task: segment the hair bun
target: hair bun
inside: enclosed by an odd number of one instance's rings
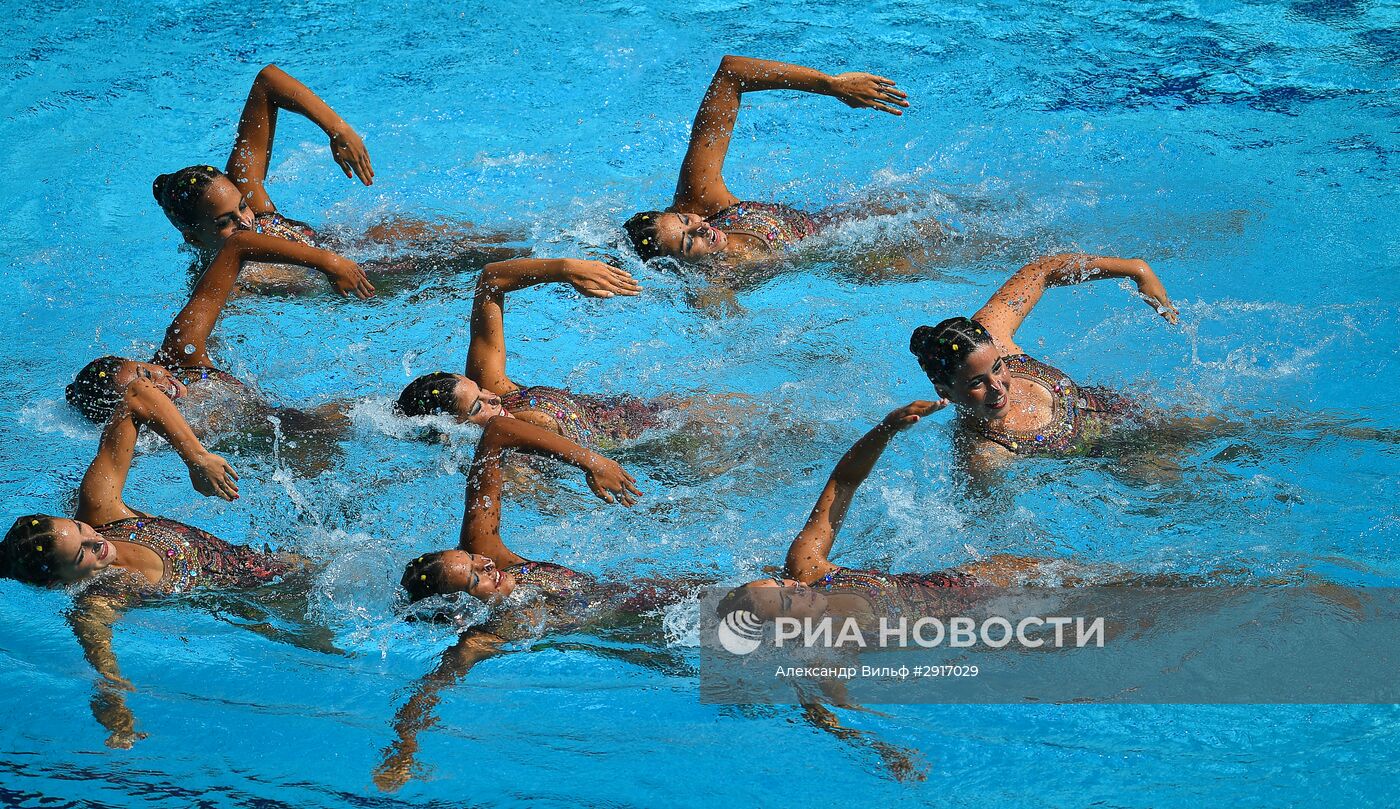
[[[934,327],[927,325],[921,325],[914,330],[910,338],[909,349],[912,353],[917,355],[925,353],[929,343],[933,338],[936,331]]]

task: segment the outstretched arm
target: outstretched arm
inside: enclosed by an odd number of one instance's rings
[[[168,367],[196,367],[212,365],[207,348],[207,341],[232,291],[242,264],[248,261],[274,262],[307,266],[325,273],[345,296],[353,292],[363,300],[373,294],[373,288],[355,263],[335,253],[277,237],[240,230],[229,237],[199,279],[189,300],[167,329],[166,336],[153,361]]]
[[[244,194],[255,213],[272,213],[276,210],[264,186],[269,165],[279,108],[303,115],[324,131],[329,138],[333,157],[349,179],[354,173],[366,185],[372,185],[374,173],[364,144],[356,132],[320,98],[302,83],[273,64],[269,64],[259,72],[252,85],[240,119],[237,138],[226,167],[226,173]]]
[[[1136,283],[1140,296],[1170,323],[1177,323],[1177,311],[1170,301],[1162,284],[1148,264],[1141,260],[1073,254],[1061,254],[1041,258],[1026,265],[1010,277],[982,308],[972,317],[986,329],[1005,353],[1023,353],[1014,341],[1014,334],[1038,302],[1046,288],[1071,285],[1101,278],[1130,278]]]
[[[127,749],[147,735],[135,731],[135,717],[125,703],[125,693],[133,690],[132,684],[121,675],[112,647],[112,625],[120,616],[120,610],[105,598],[88,598],[80,601],[67,616],[86,658],[100,676],[91,705],[94,717],[109,733],[106,743],[107,747]]]
[[[920,400],[893,411],[852,446],[837,464],[802,530],[790,546],[785,569],[787,576],[810,586],[836,568],[828,559],[834,540],[841,527],[854,494],[867,477],[894,435],[918,422],[921,418],[946,406],[946,400],[932,401]]]
[[[496,393],[507,392],[519,388],[507,375],[503,316],[506,293],[545,283],[568,283],[586,297],[608,298],[618,295],[632,296],[640,293],[640,286],[628,272],[600,262],[574,259],[539,259],[523,258],[490,263],[484,267],[478,281],[470,325],[471,334],[465,375],[481,386]]]
[[[502,480],[501,461],[506,450],[517,450],[550,457],[585,470],[589,486],[598,497],[610,503],[617,502],[629,507],[641,493],[636,487],[634,478],[615,462],[550,431],[513,418],[498,416],[490,420],[480,441],[468,475],[466,502],[459,542],[460,549],[490,557],[500,568],[525,561],[505,546],[500,534]]]
[[[414,693],[398,711],[394,720],[395,740],[382,751],[383,761],[374,769],[373,782],[383,791],[393,791],[403,786],[410,778],[415,764],[414,758],[418,749],[417,738],[419,733],[437,722],[433,712],[440,700],[439,692],[465,676],[477,662],[500,653],[501,637],[481,630],[471,630],[462,635],[455,645],[445,651],[437,667],[421,679]]]
[[[738,201],[725,184],[722,172],[743,93],[765,90],[793,90],[835,96],[852,108],[871,107],[900,116],[900,107],[908,107],[907,97],[891,80],[865,73],[847,73],[831,76],[810,68],[779,62],[729,55],[724,57],[703,99],[693,123],[690,143],[682,164],[672,209],[708,216]]]

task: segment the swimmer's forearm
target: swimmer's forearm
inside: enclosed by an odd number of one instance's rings
[[[790,90],[829,95],[833,94],[832,77],[815,69],[782,62],[731,55],[727,55],[722,59],[716,78],[725,78],[733,81],[740,93],[769,90]]]
[[[842,457],[834,469],[830,477],[831,482],[839,487],[854,489],[859,487],[869,475],[898,430],[882,421],[854,444]]]
[[[145,380],[137,379],[127,386],[125,397],[127,405],[134,419],[139,423],[148,425],[166,440],[182,459],[189,463],[205,456],[209,453],[195,435],[191,427],[169,397]]]
[[[478,287],[489,292],[506,293],[545,283],[564,281],[569,259],[519,258],[490,263],[484,267],[478,282]]]
[[[558,434],[519,419],[498,416],[491,419],[481,441],[482,447],[498,453],[507,450],[515,450],[552,458],[584,470],[590,469],[595,459],[595,453]]]
[[[1096,256],[1084,254],[1062,254],[1044,258],[1028,267],[1042,265],[1039,271],[1043,275],[1046,286],[1065,286],[1103,278],[1128,278],[1138,282],[1149,270],[1147,263],[1139,259],[1127,259],[1109,256]]]
[[[333,109],[302,82],[273,64],[269,64],[262,69],[255,80],[255,84],[261,86],[274,106],[302,115],[322,129],[328,135],[334,135],[349,125]]]

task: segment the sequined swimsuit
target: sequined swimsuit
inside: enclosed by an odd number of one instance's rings
[[[254,222],[254,228],[256,232],[274,236],[314,247],[319,247],[319,237],[310,226],[303,223],[288,219],[276,213],[263,213],[256,216]]]
[[[813,584],[813,589],[823,589],[829,593],[858,595],[870,604],[872,612],[882,615],[898,615],[904,612],[917,613],[941,607],[959,606],[964,599],[949,598],[956,591],[979,586],[979,581],[971,575],[957,570],[922,574],[914,573],[892,573],[838,568]]]
[[[603,397],[573,394],[553,387],[536,386],[516,390],[501,395],[501,404],[509,413],[538,412],[550,416],[558,425],[561,435],[578,444],[596,446],[605,441],[616,442],[635,438],[645,430],[660,423],[658,405],[628,395]]]
[[[1063,372],[1024,354],[1002,357],[1012,375],[1036,382],[1050,391],[1054,400],[1054,412],[1049,422],[1036,430],[1024,432],[1007,430],[984,423],[975,425],[974,429],[980,437],[998,444],[1018,455],[1056,454],[1061,455],[1092,454],[1094,442],[1116,423],[1134,415],[1139,409],[1133,400],[1107,388],[1078,386]]]
[[[770,250],[780,250],[816,234],[819,228],[813,217],[804,212],[779,204],[743,201],[723,209],[706,220],[710,225],[729,234],[740,234],[758,239]]]
[[[140,579],[135,589],[162,594],[179,594],[200,587],[231,588],[250,588],[269,583],[293,570],[291,563],[271,553],[229,543],[197,528],[161,517],[131,517],[99,526],[95,530],[107,540],[133,542],[149,549],[161,557],[165,565],[160,582],[151,583],[142,576],[123,570],[125,583],[129,587],[132,579]]]

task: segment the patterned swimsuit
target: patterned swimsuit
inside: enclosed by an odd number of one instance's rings
[[[960,598],[967,589],[979,586],[980,582],[969,574],[955,570],[923,574],[913,573],[894,573],[838,568],[813,584],[813,589],[822,589],[829,593],[858,595],[868,602],[873,613],[880,615],[916,614],[934,609],[961,606],[966,599]]]
[[[973,427],[980,437],[996,443],[1018,455],[1060,455],[1093,454],[1095,440],[1102,437],[1112,426],[1136,414],[1140,410],[1136,402],[1108,388],[1078,386],[1063,372],[1024,354],[1002,357],[1013,376],[1032,380],[1051,391],[1054,401],[1054,412],[1050,422],[1035,430],[1026,432],[1013,431],[983,423]]]
[[[573,394],[560,389],[542,386],[517,389],[501,395],[502,406],[511,413],[536,412],[548,415],[557,423],[561,435],[581,445],[597,447],[602,442],[618,442],[635,438],[645,430],[660,423],[659,406],[635,397],[622,395],[603,397]]]
[[[290,220],[276,213],[265,213],[256,215],[254,222],[254,229],[259,233],[270,235],[301,243],[308,246],[319,247],[320,242],[318,235],[310,226],[295,220]]]
[[[729,234],[739,234],[757,239],[771,251],[778,251],[816,234],[818,230],[817,222],[809,215],[804,212],[779,204],[743,201],[723,209],[707,219],[710,225]]]
[[[165,564],[161,581],[152,584],[139,574],[124,571],[122,589],[133,587],[139,592],[167,595],[187,592],[198,587],[229,588],[251,588],[272,582],[295,569],[294,565],[272,553],[226,542],[200,529],[161,517],[131,517],[98,526],[95,530],[109,541],[124,541],[139,544],[158,554]]]

